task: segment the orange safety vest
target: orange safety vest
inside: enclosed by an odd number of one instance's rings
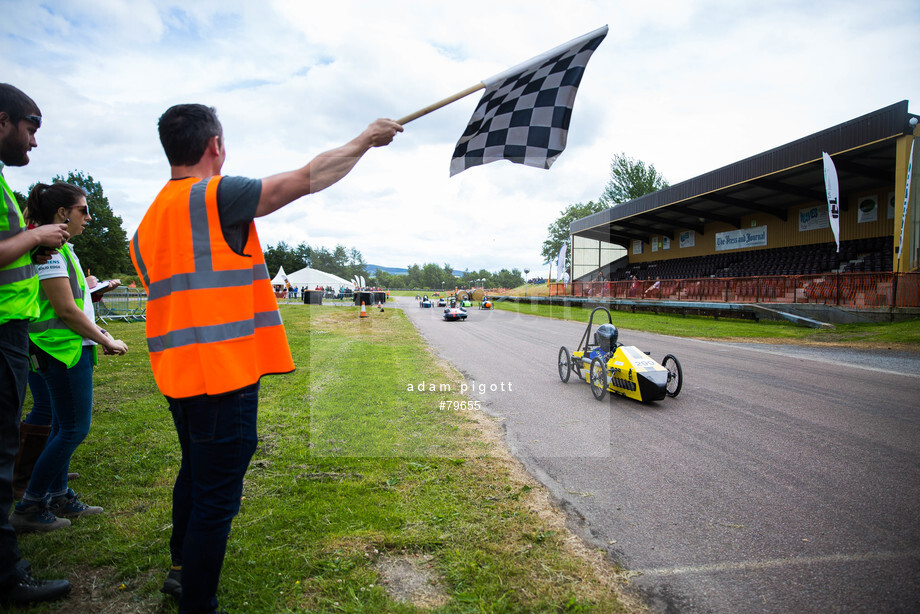
[[[217,205],[217,187],[221,176],[208,179],[191,178],[170,181],[161,191],[147,212],[130,243],[131,258],[147,292],[146,333],[152,368],[157,385],[164,395],[175,398],[222,394],[256,383],[262,375],[294,371],[294,365],[254,223],[250,223],[248,239],[243,256],[234,252],[226,242],[221,229]]]

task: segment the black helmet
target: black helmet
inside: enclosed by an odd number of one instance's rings
[[[595,343],[605,352],[609,352],[616,348],[618,336],[618,330],[614,325],[609,323],[599,326],[595,333]]]

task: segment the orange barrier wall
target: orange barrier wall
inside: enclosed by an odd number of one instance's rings
[[[853,272],[849,273],[828,273],[811,275],[726,278],[704,278],[673,280],[634,280],[607,282],[573,282],[568,284],[556,283],[549,284],[549,296],[566,296],[592,298],[703,301],[742,303],[810,303],[831,304],[857,308],[900,307],[920,307],[920,273]]]

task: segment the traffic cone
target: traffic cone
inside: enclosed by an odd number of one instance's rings
[[[360,317],[364,318],[368,317],[364,301],[361,302],[361,306]]]
[[[379,300],[377,306],[380,312],[383,312],[384,310],[384,309],[381,302]]]

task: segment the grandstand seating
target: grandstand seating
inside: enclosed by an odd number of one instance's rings
[[[892,240],[890,236],[842,241],[838,253],[834,242],[779,248],[733,252],[722,252],[711,255],[634,264],[607,275],[610,280],[639,279],[685,279],[707,277],[743,277],[773,275],[801,275],[818,274],[835,271],[848,272],[890,272],[893,258]]]

